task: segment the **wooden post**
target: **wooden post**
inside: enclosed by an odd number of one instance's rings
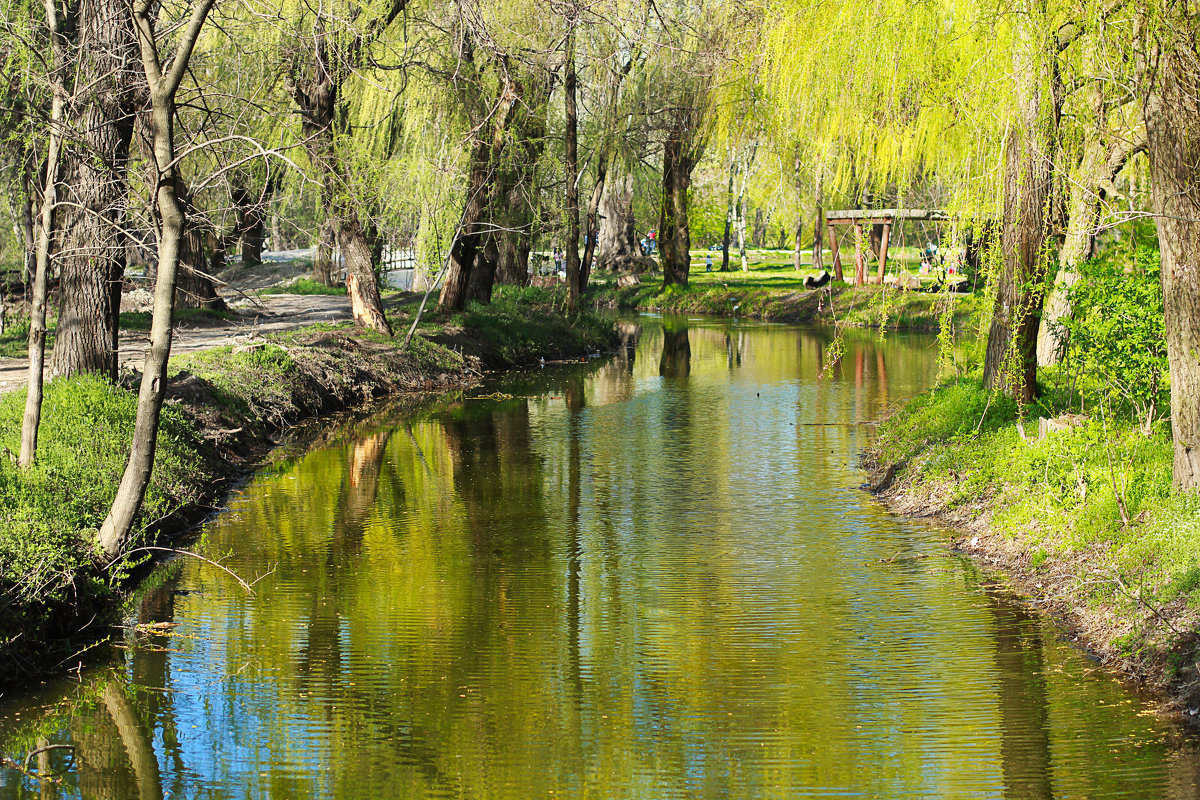
[[[882,285],[886,270],[887,257],[888,253],[891,224],[890,220],[883,223],[882,237],[879,258],[879,272],[878,272],[880,284]]]
[[[828,221],[827,231],[832,255],[835,279],[839,281],[843,280],[843,273],[835,225],[833,221]]]
[[[864,268],[864,259],[862,249],[863,228],[860,222],[854,222],[855,242],[855,286],[861,286],[865,283]]]

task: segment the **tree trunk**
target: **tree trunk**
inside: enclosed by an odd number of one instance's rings
[[[578,116],[576,99],[575,40],[574,20],[571,20],[566,43],[567,59],[564,85],[566,128],[565,156],[567,232],[566,251],[566,279],[568,286],[568,313],[574,315],[578,307],[578,299],[584,288],[580,282],[579,245],[579,231],[580,223],[578,189],[578,145],[577,140]]]
[[[744,166],[742,170],[736,205],[737,211],[736,225],[737,229],[738,246],[741,268],[742,272],[748,272],[748,263],[746,249],[746,232],[747,198],[746,189],[748,168]]]
[[[328,204],[329,225],[345,262],[347,273],[346,284],[355,323],[389,336],[393,334],[384,312],[372,258],[372,246],[350,191],[351,180],[338,145],[337,136],[345,134],[348,112],[341,94],[341,80],[325,67],[329,57],[322,44],[318,49],[314,71],[316,78],[294,80],[292,94],[302,112],[302,125],[310,161],[321,174],[323,195]]]
[[[1052,147],[1058,128],[1058,98],[1051,97],[1048,107],[1043,94],[1049,86],[1053,93],[1056,82],[1051,65],[1054,56],[1032,16],[1025,21],[1013,56],[1019,109],[1006,145],[1004,191],[1003,263],[999,273],[996,298],[984,362],[984,380],[987,388],[1006,392],[1024,406],[1033,402],[1036,388],[1036,341],[1044,295],[1047,265],[1044,244],[1051,225]]]
[[[612,177],[606,180],[601,199],[596,260],[599,268],[610,270],[628,269],[639,255],[636,238],[633,228],[632,198],[634,186],[632,172],[619,170],[614,166]]]
[[[793,268],[798,271],[802,269],[801,256],[801,247],[803,232],[803,218],[798,214],[795,221],[794,230],[795,243],[793,255]],[[781,249],[784,245],[783,238],[783,231],[781,228]]]
[[[203,24],[215,0],[198,0],[171,62],[169,72],[164,75],[157,51],[151,11],[154,0],[134,0],[133,15],[138,31],[144,73],[150,86],[153,153],[159,176],[154,202],[160,227],[158,233],[158,262],[149,348],[145,358],[129,459],[110,510],[100,529],[99,542],[105,554],[112,560],[125,552],[151,476],[171,345],[174,292],[180,249],[186,221],[173,137],[176,92]]]
[[[463,310],[469,298],[469,289],[478,251],[483,242],[484,233],[480,228],[480,223],[483,218],[492,179],[491,173],[492,167],[489,157],[490,144],[481,142],[476,145],[468,181],[466,197],[458,232],[451,246],[449,256],[449,268],[439,296],[439,311],[446,312]]]
[[[473,148],[464,206],[457,232],[449,252],[449,267],[439,298],[438,310],[444,313],[463,309],[470,296],[471,273],[475,265],[477,252],[484,244],[485,230],[482,224],[491,201],[497,166],[505,146],[505,136],[510,116],[517,99],[516,87],[509,82],[501,87],[499,99],[492,117],[490,139],[478,140]]]
[[[722,259],[721,272],[730,271],[729,256],[732,229],[736,215],[734,189],[737,167],[731,147],[730,152],[730,161],[726,200],[726,215],[722,243]]]
[[[767,228],[768,219],[761,208],[756,208],[754,228],[752,238],[752,242],[756,248],[763,249],[766,247]]]
[[[320,228],[313,265],[313,277],[315,281],[327,286],[336,286],[339,282],[339,272],[334,255],[336,239],[331,221],[327,219]]]
[[[501,237],[494,231],[484,235],[476,252],[475,261],[470,276],[467,293],[467,300],[489,305],[491,300],[500,257],[499,241]]]
[[[51,87],[53,92],[45,169],[45,179],[42,195],[37,236],[28,346],[29,371],[27,393],[23,416],[20,450],[18,462],[20,467],[28,467],[35,463],[42,402],[46,330],[45,315],[49,269],[49,248],[57,194],[65,99],[63,73],[67,65],[59,41],[60,31],[55,2],[46,0],[47,23],[53,44],[54,69]]]
[[[581,264],[581,272],[585,286],[593,268],[599,233],[599,208],[604,189],[608,166],[608,152],[601,152],[598,157],[596,177],[588,207],[586,218],[586,237],[584,245],[584,253]]]
[[[677,285],[687,287],[690,269],[690,232],[687,215],[687,191],[690,184],[690,173],[693,166],[688,155],[686,142],[680,139],[686,133],[680,130],[678,125],[664,144],[663,163],[663,194],[659,234],[660,256],[665,286]]]
[[[823,270],[823,263],[824,233],[825,221],[823,211],[823,175],[818,175],[816,187],[816,203],[813,236],[812,268],[819,271]],[[797,243],[797,252],[799,252],[799,243]],[[797,268],[799,268],[798,257],[797,255]]]
[[[1174,448],[1173,478],[1176,489],[1189,492],[1200,491],[1200,361],[1195,354],[1200,353],[1200,153],[1200,92],[1200,55],[1197,51],[1195,20],[1172,8],[1167,10],[1165,19],[1155,19],[1156,29],[1143,31],[1146,51],[1139,59],[1140,85],[1146,89],[1143,105],[1152,188],[1152,199],[1161,251],[1161,281],[1164,298],[1164,322],[1171,386],[1171,420]]]
[[[1100,131],[1085,144],[1082,159],[1071,181],[1067,228],[1058,258],[1059,267],[1052,290],[1046,302],[1038,337],[1037,358],[1039,367],[1056,364],[1064,357],[1067,344],[1065,333],[1057,322],[1071,315],[1069,292],[1079,279],[1078,267],[1091,255],[1100,204],[1100,190],[1109,187],[1132,155],[1145,147],[1144,130]]]
[[[100,372],[115,380],[117,364],[117,341],[120,288],[126,263],[124,233],[128,189],[126,171],[136,114],[144,96],[144,81],[137,72],[137,45],[128,15],[128,5],[120,0],[83,0],[77,11],[75,83],[78,88],[71,107],[81,110],[71,124],[73,133],[63,151],[64,187],[55,251],[60,273],[59,317],[51,367],[54,374],[70,375],[82,372]]]

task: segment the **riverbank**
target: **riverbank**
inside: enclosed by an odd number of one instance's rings
[[[1029,409],[1028,419],[1019,421],[1015,405],[1003,397],[990,397],[976,379],[964,378],[945,383],[909,403],[880,425],[879,438],[865,458],[872,471],[871,487],[885,504],[900,514],[941,519],[954,530],[949,545],[987,567],[1001,572],[1031,606],[1058,619],[1074,640],[1106,665],[1164,699],[1168,707],[1195,721],[1200,709],[1200,594],[1200,498],[1171,493],[1172,455],[1169,420],[1156,420],[1148,431],[1143,423],[1107,414],[1060,413],[1060,409]]]
[[[905,290],[879,285],[856,287],[839,283],[820,289],[805,289],[800,286],[804,273],[795,273],[800,278],[786,281],[768,275],[762,276],[752,273],[731,272],[727,273],[700,273],[688,287],[662,288],[661,278],[644,276],[644,283],[619,288],[615,281],[594,286],[587,295],[595,305],[614,309],[733,316],[780,322],[807,323],[913,331],[937,331],[949,320],[957,330],[966,326],[982,302],[980,295]]]
[[[471,387],[486,371],[610,349],[616,342],[611,322],[586,313],[569,323],[555,307],[553,292],[500,289],[493,304],[444,318],[428,317],[406,350],[399,345],[420,297],[405,295],[390,303],[389,318],[399,334],[394,340],[342,324],[319,324],[173,357],[154,474],[140,523],[145,541],[170,537],[187,529],[214,510],[229,483],[257,464],[284,430],[303,420],[398,393],[440,393]],[[96,563],[93,543],[125,464],[136,402],[137,375],[130,375],[117,386],[91,376],[47,383],[37,466],[27,472],[18,470],[10,457],[0,460],[0,686],[75,667],[87,651],[106,636],[118,613],[131,568],[108,572]],[[13,391],[0,399],[0,446],[11,454],[18,450],[24,391]]]

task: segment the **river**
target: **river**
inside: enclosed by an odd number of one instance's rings
[[[150,578],[131,607],[128,631],[111,659],[26,696],[0,699],[0,798],[173,798],[1200,798],[1197,744],[947,546],[948,530],[890,515],[864,491],[856,461],[882,411],[932,384],[936,342],[927,336],[849,332],[838,364],[824,364],[829,331],[780,325],[642,317],[636,353],[505,377],[476,395],[328,427],[307,447],[284,450],[206,526],[196,550],[254,584],[251,592],[208,562],[177,558]]]

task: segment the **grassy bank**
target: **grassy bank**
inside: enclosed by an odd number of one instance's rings
[[[610,308],[733,316],[784,322],[812,322],[904,330],[939,330],[948,307],[956,327],[962,326],[979,307],[981,297],[971,294],[963,295],[900,290],[886,286],[854,287],[838,282],[823,290],[804,289],[802,279],[815,273],[766,267],[743,272],[693,272],[686,288],[675,286],[663,289],[661,276],[643,275],[640,286],[618,287],[615,281],[597,283],[588,291],[587,300]]]
[[[1030,408],[1022,421],[1013,402],[982,390],[977,378],[962,378],[942,385],[910,403],[884,423],[870,458],[885,501],[901,513],[938,516],[956,526],[954,544],[978,559],[1002,569],[1035,606],[1061,616],[1099,658],[1174,699],[1182,709],[1200,702],[1197,637],[1200,611],[1200,498],[1171,493],[1172,446],[1168,421],[1159,419],[1146,430],[1144,419],[1104,405],[1088,405],[1080,415],[1079,396],[1046,390],[1041,407]],[[1039,418],[1056,418],[1063,427],[1039,437]]]
[[[343,325],[310,327],[234,346],[173,357],[153,479],[138,526],[143,540],[184,531],[216,503],[229,480],[259,461],[279,432],[303,419],[396,392],[438,392],[470,385],[484,369],[605,349],[614,344],[611,324],[585,313],[572,322],[546,315],[556,301],[553,293],[501,291],[492,306],[475,307],[446,319],[429,318],[407,349],[400,350],[399,341]],[[136,402],[136,385],[114,386],[99,378],[89,376],[48,382],[36,467],[18,471],[10,454],[18,451],[24,391],[0,396],[0,444],[8,457],[0,458],[0,684],[74,666],[83,651],[106,634],[119,608],[129,569],[107,570],[96,562],[95,534],[111,503],[128,454]],[[413,310],[411,297],[394,308],[392,322],[400,333]]]

